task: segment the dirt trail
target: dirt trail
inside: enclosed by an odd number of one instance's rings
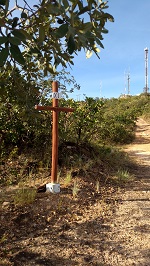
[[[129,266],[133,265],[138,266],[146,266],[150,265],[150,124],[148,124],[141,118],[137,121],[136,136],[135,141],[130,145],[125,148],[125,149],[129,154],[132,157],[137,161],[138,165],[136,169],[132,169],[136,179],[133,184],[130,188],[126,188],[124,193],[120,197],[120,203],[114,217],[113,228],[108,234],[108,239],[110,239],[110,247],[105,253],[105,260],[108,264],[106,265],[117,266]]]

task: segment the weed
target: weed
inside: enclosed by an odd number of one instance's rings
[[[57,179],[57,183],[60,183],[61,173],[61,169],[59,172],[58,170]]]
[[[92,159],[94,158],[90,159],[85,163],[84,164],[83,170],[86,172],[88,170],[92,168],[95,161],[95,160]]]
[[[132,175],[126,170],[118,170],[117,174],[116,175],[116,179],[118,183],[125,183],[130,181],[133,180],[133,175]]]
[[[63,206],[63,202],[61,198],[60,198],[58,202],[57,209],[57,211],[61,211],[61,210]]]
[[[74,185],[72,189],[72,193],[74,198],[78,196],[77,195],[79,191],[80,190],[78,185],[77,180],[74,180]]]
[[[8,237],[8,236],[4,233],[0,239],[0,243],[3,243],[7,241]]]
[[[10,159],[15,158],[18,156],[18,147],[16,145],[10,153],[9,156]]]
[[[68,171],[65,178],[64,179],[64,185],[66,186],[70,185],[72,179],[71,172],[73,171]]]
[[[32,203],[34,200],[36,195],[36,191],[37,190],[33,189],[23,187],[19,189],[18,189],[14,196],[14,204],[17,205],[24,205]]]
[[[48,170],[50,167],[50,160],[47,160],[46,163],[46,169]]]

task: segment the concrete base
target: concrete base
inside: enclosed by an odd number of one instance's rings
[[[47,184],[46,185],[46,192],[56,193],[60,193],[60,184],[56,183],[49,183]]]

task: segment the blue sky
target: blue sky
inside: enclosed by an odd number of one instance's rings
[[[150,0],[139,1],[135,0],[109,0],[109,7],[106,11],[114,16],[115,22],[113,23],[107,22],[106,27],[109,31],[109,33],[102,36],[104,37],[103,43],[105,48],[101,50],[100,55],[101,59],[99,60],[94,54],[90,59],[86,59],[84,52],[79,53],[75,58],[72,70],[69,70],[81,87],[80,91],[76,91],[68,97],[79,99],[84,99],[84,94],[89,97],[106,97],[104,98],[118,97],[125,92],[125,86],[127,89],[127,75],[130,71],[130,94],[134,95],[142,93],[145,85],[145,54],[144,50],[146,47],[150,48]]]

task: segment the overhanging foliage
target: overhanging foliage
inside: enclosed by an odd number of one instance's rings
[[[112,22],[114,21],[113,17],[105,11],[108,8],[107,1],[103,2],[102,0],[89,0],[85,1],[77,0],[40,0],[34,5],[29,1],[23,0],[22,2],[15,0],[13,8],[9,0],[0,0],[0,66],[4,66],[7,61],[26,67],[26,63],[32,59],[34,61],[43,69],[46,76],[48,72],[54,73],[59,64],[66,68],[67,63],[73,64],[73,60],[74,54],[79,52],[83,48],[87,53],[87,58],[92,51],[98,55],[99,49],[98,47],[103,48],[102,40],[104,39],[102,35],[108,32],[105,27],[105,24],[108,20]]]

